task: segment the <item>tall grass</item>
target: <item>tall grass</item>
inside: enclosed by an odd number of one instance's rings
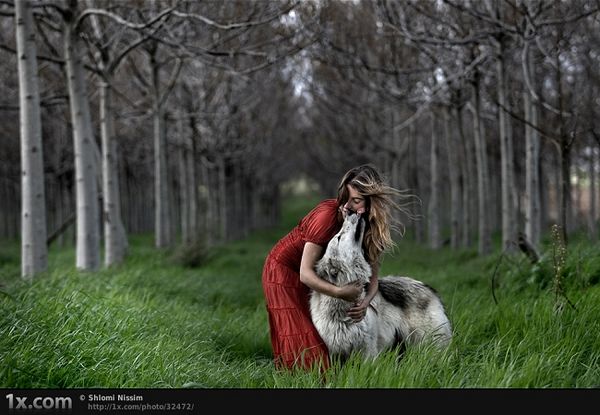
[[[385,258],[380,274],[410,275],[433,286],[440,293],[456,333],[450,348],[440,353],[425,345],[407,350],[400,361],[394,352],[385,353],[374,361],[365,363],[356,355],[343,366],[335,365],[325,376],[312,372],[283,372],[274,370],[261,282],[261,268],[270,247],[310,209],[314,200],[289,199],[286,204],[284,221],[279,228],[254,233],[247,239],[214,249],[199,268],[186,268],[176,260],[177,251],[156,251],[150,236],[132,237],[130,254],[124,265],[94,273],[75,271],[73,248],[51,249],[49,272],[29,283],[19,279],[19,247],[13,243],[0,244],[0,315],[0,386],[15,388],[123,387],[280,388],[583,388],[600,387],[600,247],[581,242],[569,245],[563,277],[566,294],[574,305],[557,309],[553,289],[552,247],[546,244],[541,262],[533,267],[521,254],[480,257],[472,250],[455,251],[445,248],[434,252],[403,239],[394,253]]]

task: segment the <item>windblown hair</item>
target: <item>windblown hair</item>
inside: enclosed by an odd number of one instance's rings
[[[348,184],[352,186],[361,196],[365,197],[366,204],[367,224],[363,241],[363,247],[367,261],[372,265],[379,261],[382,254],[387,250],[392,249],[395,245],[390,232],[395,229],[403,236],[405,228],[393,210],[403,213],[410,218],[414,217],[408,209],[406,201],[416,197],[394,188],[387,184],[384,178],[372,164],[366,164],[351,169],[343,177],[339,183],[337,201],[339,206],[343,205],[349,200]]]

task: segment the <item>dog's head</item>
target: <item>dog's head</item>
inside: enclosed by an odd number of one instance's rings
[[[370,274],[365,277],[365,267],[369,267],[363,255],[362,244],[366,225],[365,221],[360,215],[355,213],[348,215],[345,219],[341,229],[330,241],[323,256],[317,265],[317,274],[322,278],[336,285],[342,285],[355,280],[368,278]]]
[[[326,257],[329,250],[330,252],[330,256],[334,256],[343,260],[356,257],[358,255],[362,255],[362,245],[365,228],[365,220],[361,218],[361,214],[352,213],[347,215],[340,230],[329,242],[325,255]]]

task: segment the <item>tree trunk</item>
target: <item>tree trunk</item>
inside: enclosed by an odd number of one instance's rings
[[[103,197],[104,223],[105,266],[109,266],[121,263],[124,257],[125,243],[124,238],[126,238],[123,228],[121,214],[118,167],[117,162],[117,149],[114,130],[112,107],[112,93],[110,85],[106,82],[100,83],[100,120],[102,147]]]
[[[114,118],[112,92],[111,86],[116,67],[112,67],[110,61],[110,43],[102,33],[101,25],[97,16],[91,15],[90,20],[97,40],[102,43],[102,50],[96,53],[97,60],[103,79],[99,87],[100,126],[101,130],[102,154],[103,223],[104,227],[105,263],[107,267],[122,262],[128,246],[127,235],[123,221],[121,201],[121,183],[120,178],[122,174],[119,164],[118,149],[114,129]],[[94,0],[87,0],[89,8],[94,8]]]
[[[172,240],[171,235],[170,213],[169,209],[170,201],[168,188],[169,184],[166,148],[166,141],[164,111],[160,102],[160,95],[159,91],[160,87],[159,69],[153,55],[151,59],[152,73],[152,79],[154,91],[153,104],[154,138],[155,178],[154,176],[155,188],[155,246],[158,248],[165,248],[171,245]]]
[[[559,176],[560,197],[559,208],[559,223],[561,228],[564,245],[568,244],[569,227],[572,222],[570,217],[571,199],[570,172],[570,162],[571,143],[567,135],[565,123],[563,116],[563,93],[561,64],[558,51],[555,57],[555,62],[556,76],[555,80],[557,89],[557,107],[559,111],[558,117],[559,129],[559,137],[560,139],[558,153],[560,163]],[[557,42],[557,50],[560,50]]]
[[[516,250],[517,232],[517,219],[514,196],[517,192],[516,191],[513,168],[514,162],[512,131],[509,117],[507,115],[510,105],[507,98],[506,89],[506,76],[504,56],[504,49],[501,41],[499,41],[498,50],[498,55],[496,64],[497,82],[497,90],[499,106],[498,115],[501,157],[501,180],[502,232],[503,248],[513,251]]]
[[[208,247],[215,244],[216,237],[217,212],[216,214],[217,202],[213,177],[213,173],[210,168],[208,160],[201,156],[201,173],[202,179],[201,181],[204,185],[205,190],[201,195],[201,202],[203,217],[203,230]]]
[[[598,238],[598,231],[596,221],[597,210],[596,199],[596,174],[594,166],[595,160],[595,147],[592,143],[590,154],[589,157],[588,170],[588,174],[590,179],[589,188],[589,209],[587,217],[588,219],[588,234],[591,241],[597,242]]]
[[[186,139],[184,133],[184,122],[182,113],[180,110],[177,120],[178,143],[176,152],[178,162],[179,176],[180,222],[181,240],[183,245],[186,246],[190,245],[191,240],[190,233],[190,225],[189,221],[190,217],[189,208],[189,193],[187,159],[187,154],[188,150],[186,144]]]
[[[444,133],[447,150],[447,155],[450,184],[450,224],[450,244],[453,249],[457,249],[460,245],[460,231],[464,226],[461,222],[461,217],[460,213],[461,209],[460,166],[459,154],[457,142],[454,134],[451,130],[450,124],[451,120],[448,112],[448,108],[444,107],[443,113],[444,129]]]
[[[229,205],[231,212],[231,222],[232,226],[230,226],[232,237],[235,240],[242,238],[245,234],[245,230],[247,227],[247,217],[243,214],[244,208],[244,190],[242,182],[241,166],[238,164],[232,164],[232,174],[231,183],[233,203]]]
[[[570,206],[571,191],[570,178],[571,163],[570,162],[570,147],[565,143],[566,139],[563,137],[563,144],[560,149],[559,155],[560,165],[559,181],[560,185],[560,197],[559,222],[561,227],[563,242],[568,245],[568,230],[570,226],[570,222],[568,218],[568,214]]]
[[[540,179],[539,175],[540,169],[540,140],[537,132],[531,125],[525,124],[526,153],[526,180],[525,207],[525,235],[536,250],[539,246],[541,236],[540,187]],[[537,111],[535,105],[529,92],[525,91],[523,94],[524,110],[525,120],[535,126],[537,125]]]
[[[99,226],[98,222],[99,214],[97,180],[96,174],[97,170],[95,155],[96,145],[92,131],[91,118],[87,96],[84,70],[80,54],[86,48],[79,42],[80,38],[74,27],[75,21],[65,21],[64,46],[67,77],[73,132],[75,159],[76,189],[77,233],[76,264],[78,269],[93,271],[99,268],[100,260],[99,237]],[[75,10],[72,10],[71,16],[76,16]]]
[[[457,123],[459,139],[460,150],[462,186],[462,216],[461,220],[462,224],[461,246],[466,248],[472,246],[472,240],[475,214],[476,210],[474,200],[477,200],[473,196],[476,192],[475,180],[476,170],[473,160],[473,150],[474,140],[467,138],[464,132],[463,121],[463,111],[458,109],[453,109],[454,117]]]
[[[22,215],[22,242],[22,278],[31,279],[36,274],[47,270],[46,221],[42,143],[42,134],[39,91],[37,73],[37,56],[31,4],[29,0],[23,0],[15,2],[16,20],[16,37],[18,61],[20,118],[21,138],[21,163],[22,177],[21,181],[22,203],[21,207]]]
[[[56,192],[56,215],[57,223],[62,223],[65,219],[67,215],[66,210],[66,206],[64,202],[62,186],[63,186],[61,178],[57,178],[56,183],[57,181]],[[57,239],[57,243],[61,248],[65,246],[64,232],[59,235]]]
[[[186,164],[187,180],[188,204],[189,230],[191,242],[195,243],[199,241],[198,208],[198,189],[196,169],[196,156],[195,158],[196,151],[194,141],[192,137],[186,137],[185,141],[190,145],[185,147],[187,148],[186,157]]]
[[[440,229],[441,189],[439,154],[439,147],[438,134],[436,130],[435,116],[432,110],[431,115],[431,136],[430,159],[430,195],[428,211],[429,237],[429,244],[432,249],[439,249],[442,245]]]
[[[479,84],[477,80],[473,86],[473,108],[474,136],[477,166],[478,204],[478,232],[479,236],[478,247],[479,254],[483,255],[491,253],[492,247],[491,234],[489,226],[490,217],[489,216],[489,175],[487,149],[485,137],[482,132],[480,108]]]
[[[218,210],[219,228],[218,230],[219,234],[218,241],[222,243],[228,240],[227,230],[228,232],[227,213],[227,182],[225,161],[223,155],[219,155],[217,160],[218,182],[218,194],[219,206]]]
[[[408,183],[411,192],[417,196],[421,194],[419,179],[419,163],[418,158],[419,154],[418,147],[418,139],[415,132],[414,124],[409,125],[409,135],[407,139],[409,140],[409,154],[407,166],[408,168]],[[424,238],[423,226],[423,222],[421,218],[420,206],[414,209],[418,209],[418,211],[412,213],[416,215],[417,219],[413,221],[414,236],[417,243],[422,243]]]

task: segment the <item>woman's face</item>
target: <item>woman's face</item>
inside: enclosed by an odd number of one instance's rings
[[[347,202],[343,206],[343,208],[346,213],[350,213],[350,211],[355,212],[361,214],[366,211],[366,201],[365,197],[361,196],[355,188],[349,184],[347,184],[346,187],[348,191],[349,197]]]

